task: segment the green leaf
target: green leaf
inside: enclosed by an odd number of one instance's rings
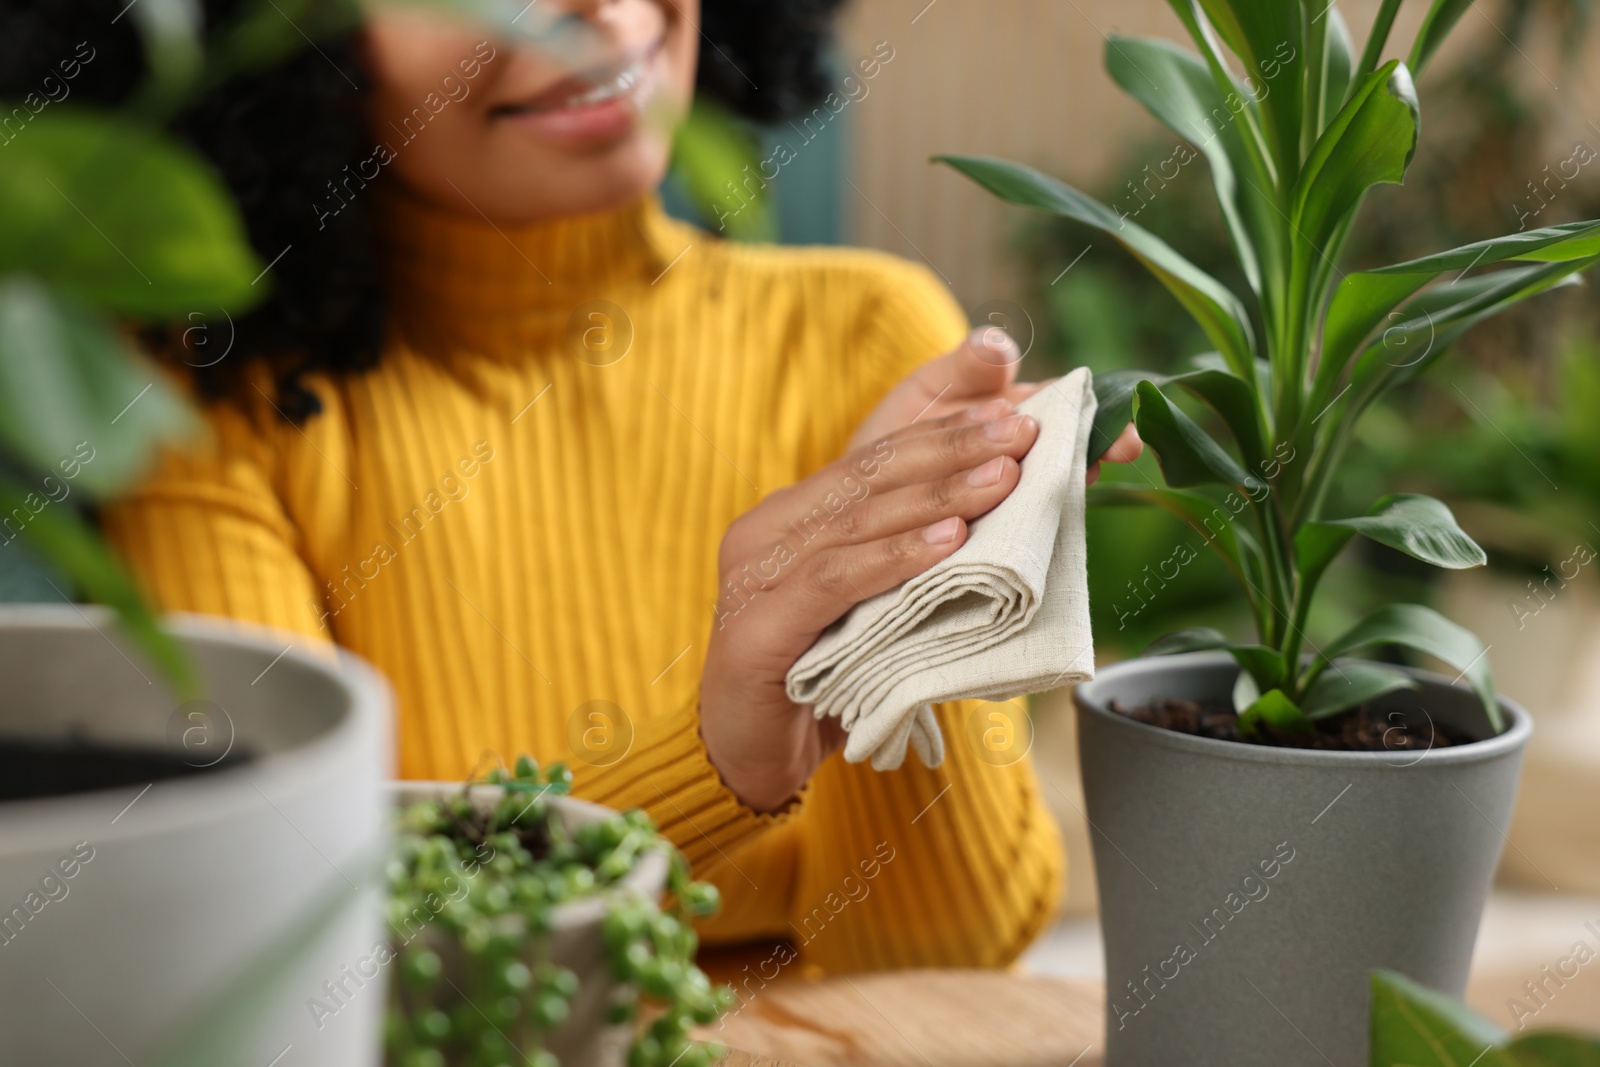
[[[1431,609],[1416,604],[1392,604],[1375,611],[1321,650],[1313,669],[1318,674],[1333,660],[1374,646],[1396,644],[1426,653],[1459,670],[1482,702],[1492,727],[1498,732],[1505,728],[1496,698],[1486,651],[1478,638],[1469,631]]]
[[[1243,273],[1255,292],[1262,293],[1262,268],[1255,249],[1276,240],[1275,209],[1254,184],[1239,177],[1251,166],[1238,120],[1203,59],[1160,39],[1129,38],[1113,35],[1108,38],[1105,54],[1106,70],[1122,89],[1140,101],[1155,118],[1200,149],[1208,160],[1218,201]],[[1236,91],[1233,98],[1241,107],[1246,106]],[[1177,177],[1160,174],[1162,181]]]
[[[1449,508],[1439,500],[1424,495],[1402,494],[1381,498],[1367,516],[1322,521],[1316,525],[1342,526],[1435,566],[1450,569],[1464,569],[1483,565],[1487,562],[1485,553],[1458,524]]]
[[[55,106],[39,116],[5,148],[5,164],[0,173],[0,272],[28,271],[92,304],[130,315],[167,320],[194,313],[244,310],[266,296],[266,285],[251,285],[262,271],[231,198],[210,168],[190,150],[146,126],[74,106]]]
[[[1270,361],[1258,357],[1254,362],[1254,385],[1257,395],[1264,397],[1272,396],[1272,374]],[[1203,352],[1190,357],[1188,363],[1192,368],[1202,370],[1218,370],[1232,373],[1230,367],[1220,354],[1215,352]]]
[[[1336,289],[1325,318],[1321,360],[1317,373],[1311,409],[1319,413],[1333,396],[1347,363],[1380,324],[1393,320],[1391,313],[1405,300],[1439,275],[1511,260],[1565,262],[1600,254],[1600,219],[1511,234],[1375,270],[1348,274]]]
[[[1135,422],[1142,439],[1155,452],[1166,481],[1171,487],[1180,488],[1208,484],[1218,484],[1236,487],[1247,494],[1267,488],[1265,481],[1248,472],[1188,416],[1170,402],[1152,382],[1142,381],[1136,388],[1137,406]]]
[[[730,199],[726,191],[729,182],[737,185],[747,167],[751,173],[759,173],[761,158],[759,141],[732,113],[704,96],[697,96],[687,118],[677,129],[673,144],[673,179],[683,188],[707,222],[734,240],[775,241],[778,230],[772,199],[764,187],[747,191],[742,198]]]
[[[1600,1039],[1583,1035],[1545,1031],[1527,1034],[1514,1040],[1506,1049],[1520,1067],[1600,1067]]]
[[[1257,398],[1250,384],[1230,371],[1203,369],[1183,373],[1167,379],[1165,384],[1176,384],[1198,397],[1216,411],[1230,431],[1245,462],[1253,472],[1262,473],[1266,466],[1267,450]]]
[[[1506,1034],[1451,998],[1424,987],[1392,971],[1374,971],[1371,980],[1370,1067],[1600,1067],[1600,1039],[1551,1031],[1527,1033],[1506,1044]]]
[[[1413,156],[1418,139],[1419,109],[1409,70],[1393,60],[1358,84],[1351,98],[1321,134],[1306,161],[1293,195],[1292,225],[1298,243],[1309,247],[1300,254],[1308,258],[1324,254],[1339,224],[1353,211],[1366,191],[1376,183],[1401,183]]]
[[[1473,4],[1474,0],[1434,0],[1415,39],[1408,64],[1419,76],[1457,22]]]
[[[1355,77],[1356,62],[1353,43],[1348,27],[1338,9],[1331,4],[1319,4],[1329,21],[1321,74],[1321,100],[1318,125],[1312,134],[1319,134],[1339,111]]]
[[[1119,241],[1171,291],[1239,374],[1249,373],[1253,357],[1253,338],[1249,317],[1242,303],[1228,288],[1195,266],[1156,236],[1096,200],[1030,167],[993,158],[968,156],[939,156],[934,159],[968,176],[993,193],[1010,202],[1077,221],[1105,233]]]
[[[1327,569],[1355,535],[1355,531],[1348,528],[1317,523],[1305,523],[1295,530],[1293,539],[1296,570],[1299,574],[1300,598],[1308,604]]]
[[[196,424],[187,406],[168,385],[166,376],[140,357],[114,329],[79,307],[57,299],[33,277],[0,277],[0,441],[36,469],[59,479],[71,468],[78,472],[66,481],[98,496],[127,485],[145,466],[158,443],[178,437]]]
[[[92,600],[112,608],[122,626],[142,646],[171,685],[180,701],[201,697],[201,684],[187,651],[157,623],[125,569],[105,545],[96,529],[86,523],[70,506],[61,503],[39,504],[38,494],[11,483],[0,483],[0,515],[11,516],[18,511],[31,516],[21,533],[34,550]]]
[[[1484,564],[1484,552],[1459,527],[1446,505],[1425,496],[1401,495],[1379,499],[1368,516],[1341,520],[1326,520],[1304,523],[1294,534],[1295,556],[1303,597],[1311,597],[1325,572],[1356,532],[1436,565],[1456,569]]]
[[[1093,376],[1092,384],[1097,404],[1090,434],[1088,453],[1090,464],[1101,458],[1132,419],[1135,390],[1140,380],[1166,381],[1166,376],[1138,370],[1119,370]]]
[[[316,41],[348,31],[361,24],[363,16],[358,0],[251,0],[239,4],[207,41],[205,85],[214,86],[234,76],[271,68],[283,63]],[[531,13],[524,23],[533,21]]]
[[[1364,77],[1376,69],[1401,4],[1403,0],[1383,0],[1363,50],[1361,58],[1355,71],[1355,78]]]
[[[1290,698],[1280,689],[1275,688],[1261,695],[1238,716],[1238,727],[1241,735],[1247,737],[1259,736],[1264,726],[1269,726],[1278,732],[1309,733],[1315,730],[1314,724]]]
[[[1347,360],[1402,301],[1443,273],[1466,270],[1512,260],[1531,262],[1570,262],[1600,254],[1600,220],[1590,220],[1517,233],[1464,246],[1411,261],[1348,275],[1338,287],[1328,310],[1323,343],[1323,363],[1318,382],[1332,370],[1335,378]]]
[[[1516,1062],[1499,1049],[1504,1034],[1447,996],[1425,988],[1393,971],[1374,971],[1371,978],[1370,1067],[1518,1067]]]
[[[1260,691],[1270,690],[1282,684],[1286,672],[1284,659],[1277,650],[1261,645],[1229,645],[1228,650],[1242,669],[1251,676]]]
[[[1227,647],[1229,642],[1225,635],[1211,627],[1196,627],[1181,630],[1168,634],[1151,643],[1140,655],[1145,657],[1177,654],[1186,652],[1210,650]]]
[[[1401,689],[1418,689],[1418,683],[1399,669],[1365,661],[1345,660],[1331,666],[1317,677],[1305,695],[1303,702],[1304,712],[1313,720],[1334,715],[1363,704],[1385,693]]]
[[[140,115],[159,120],[170,117],[201,72],[203,61],[201,34],[201,14],[196,0],[145,0],[132,8],[132,19],[138,24],[143,40],[148,74],[132,108]]]
[[[1352,396],[1347,403],[1358,413],[1386,390],[1414,378],[1448,351],[1455,341],[1471,327],[1527,299],[1576,280],[1574,276],[1591,267],[1600,256],[1569,262],[1557,262],[1529,268],[1510,268],[1496,272],[1480,284],[1463,285],[1459,291],[1449,288],[1417,298],[1420,316],[1406,319],[1385,331],[1381,343],[1372,344],[1357,361],[1351,374]]]
[[[1263,132],[1282,182],[1286,186],[1295,181],[1300,162],[1300,139],[1304,57],[1302,45],[1304,30],[1300,5],[1292,0],[1197,0],[1222,42],[1238,57],[1257,90],[1255,94]]]

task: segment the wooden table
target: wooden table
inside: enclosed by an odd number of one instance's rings
[[[753,994],[737,1012],[699,1035],[726,1045],[731,1050],[718,1067],[1022,1067],[1101,1067],[1103,993],[1098,983],[984,971],[904,971],[773,984]]]

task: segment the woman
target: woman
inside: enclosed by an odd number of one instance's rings
[[[994,767],[961,739],[971,707],[938,708],[951,748],[945,765],[881,774],[840,760],[838,730],[785,698],[784,673],[825,627],[856,603],[918,573],[961,547],[968,523],[1009,494],[1038,427],[1012,408],[1032,387],[1013,384],[1018,355],[1005,337],[969,336],[960,309],[925,269],[871,252],[735,246],[665,217],[653,193],[667,166],[668,131],[649,116],[684,111],[695,87],[702,14],[694,0],[543,0],[536,10],[562,55],[410,9],[376,10],[343,50],[333,41],[272,74],[226,88],[183,122],[236,189],[277,289],[271,304],[239,323],[234,352],[194,374],[209,403],[210,440],[168,457],[143,488],[105,515],[105,525],[160,606],[245,619],[352,649],[385,670],[397,690],[399,773],[448,780],[521,752],[573,762],[576,794],[620,808],[643,807],[726,897],[707,941],[788,938],[820,969],[1008,963],[1041,928],[1060,892],[1062,851],[1028,762]],[[765,4],[760,15],[706,0],[703,85],[746,113],[770,119],[827,90],[817,61],[829,2]]]

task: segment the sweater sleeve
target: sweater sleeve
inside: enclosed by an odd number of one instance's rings
[[[231,405],[215,405],[206,412],[206,433],[197,440],[165,452],[142,485],[101,512],[102,529],[130,566],[151,602],[161,610],[194,612],[264,625],[316,644],[332,639],[321,623],[317,584],[300,550],[302,538],[283,503],[277,482],[280,459],[248,413]]]
[[[613,764],[595,767],[580,764],[574,768],[574,794],[617,810],[644,809],[697,872],[721,865],[744,844],[759,839],[771,828],[787,822],[804,803],[799,798],[782,812],[759,813],[745,805],[724,783],[709,757],[700,734],[698,690],[695,697],[676,712],[648,719],[639,725],[627,752]]]
[[[972,701],[939,705],[935,710],[946,741],[946,762],[930,770],[911,757],[899,770],[881,773],[834,754],[808,785],[805,803],[786,827],[750,843],[712,875],[724,887],[728,910],[704,930],[708,943],[781,935],[797,948],[803,967],[824,972],[921,966],[1004,966],[1016,958],[1050,919],[1062,894],[1065,860],[1057,826],[1045,805],[1026,749],[1031,733],[1021,699],[1001,704]],[[842,451],[850,433],[885,393],[919,365],[954,348],[968,332],[965,317],[947,289],[924,267],[894,260],[880,272],[880,285],[866,295],[844,354],[859,389],[834,441],[818,442],[831,459]],[[781,900],[781,924],[772,930],[770,902]],[[997,726],[1006,744],[992,747]]]

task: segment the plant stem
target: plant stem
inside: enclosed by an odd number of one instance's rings
[[[1277,625],[1279,617],[1288,618],[1285,611],[1290,585],[1290,572],[1284,549],[1282,530],[1274,513],[1274,503],[1269,489],[1269,496],[1258,502],[1252,500],[1252,508],[1256,515],[1264,551],[1267,588],[1264,598],[1267,610],[1263,613],[1258,623],[1262,644],[1275,648],[1279,640]]]
[[[1384,0],[1375,20],[1356,70],[1349,85],[1352,90],[1362,79],[1376,69],[1401,4],[1401,0]]]
[[[1295,236],[1292,240],[1288,291],[1283,325],[1279,339],[1279,359],[1274,367],[1274,380],[1276,425],[1286,430],[1297,426],[1303,398],[1305,369],[1305,337],[1308,312],[1309,267],[1305,239]]]
[[[1220,55],[1209,24],[1201,19],[1191,6],[1175,3],[1174,8],[1204,57],[1215,82],[1225,98],[1230,95],[1239,96],[1238,88]],[[1247,103],[1238,112],[1244,131],[1243,141],[1257,175],[1275,195],[1280,191],[1277,171],[1266,145],[1265,138],[1251,105]]]
[[[1298,683],[1300,653],[1311,602],[1315,592],[1316,583],[1302,581],[1296,589],[1292,600],[1289,625],[1280,649],[1285,665],[1285,692],[1298,702],[1303,694],[1295,691]]]
[[[1304,28],[1305,59],[1302,98],[1299,155],[1302,160],[1308,156],[1324,125],[1323,101],[1327,70],[1327,17],[1332,5],[1320,16],[1314,17]],[[1307,13],[1307,4],[1301,3],[1302,21]],[[1323,6],[1319,0],[1315,6]]]
[[[1320,516],[1324,497],[1331,480],[1331,475],[1349,442],[1360,411],[1358,406],[1349,415],[1334,418],[1334,428],[1315,448],[1293,510],[1290,515],[1290,523],[1297,528],[1306,523],[1314,521]]]

